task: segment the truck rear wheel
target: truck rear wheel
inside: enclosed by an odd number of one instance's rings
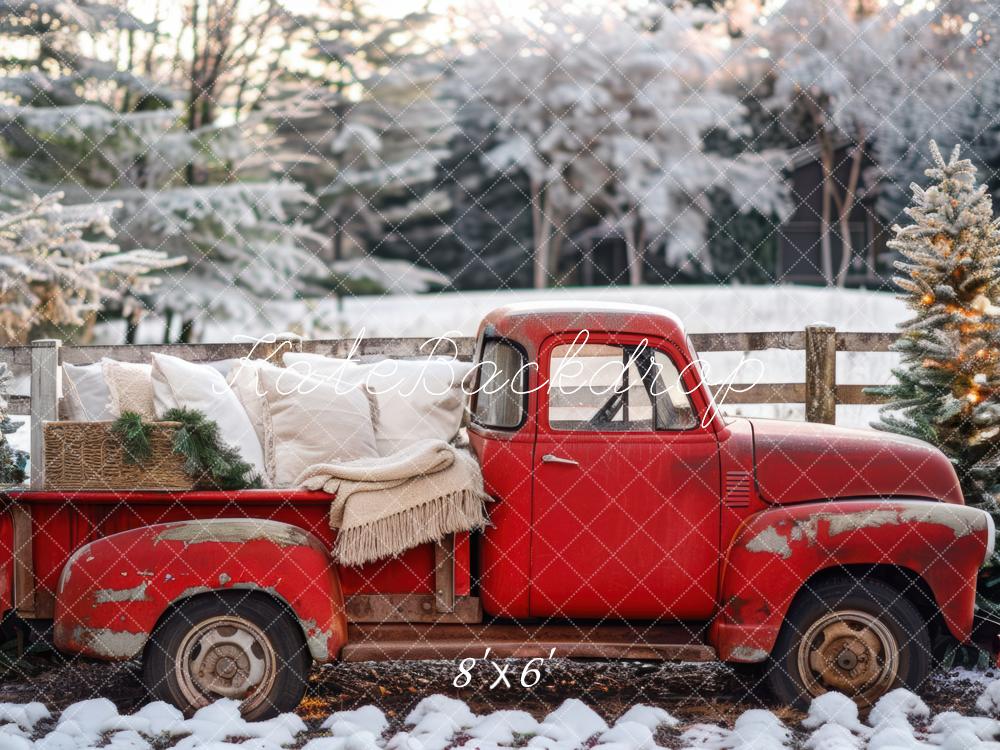
[[[267,718],[295,708],[304,694],[311,658],[299,627],[286,608],[268,597],[239,592],[200,595],[181,604],[171,611],[155,630],[144,654],[143,681],[153,697],[172,703],[188,714],[219,698],[226,697],[241,700],[241,711],[247,719]]]
[[[775,696],[784,703],[804,707],[812,698],[829,691],[842,692],[862,706],[871,705],[884,693],[899,686],[915,690],[925,681],[931,665],[931,647],[926,623],[912,603],[895,589],[877,580],[861,581],[834,579],[803,590],[791,607],[780,632],[767,670],[766,683]]]

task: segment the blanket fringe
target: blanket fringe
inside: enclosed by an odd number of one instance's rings
[[[394,557],[419,544],[438,541],[448,534],[485,528],[489,521],[486,509],[487,494],[473,489],[466,489],[439,496],[418,506],[354,528],[338,529],[333,552],[336,560],[343,565],[356,566],[384,558]]]

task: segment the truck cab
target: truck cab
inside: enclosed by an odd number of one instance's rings
[[[498,498],[481,549],[480,588],[484,610],[495,617],[673,623],[706,642],[722,661],[763,664],[775,693],[791,702],[835,688],[868,703],[893,685],[920,683],[930,664],[931,639],[946,634],[966,642],[971,636],[976,571],[993,547],[994,530],[988,513],[965,507],[955,470],[940,452],[925,443],[897,436],[804,423],[723,418],[679,319],[664,310],[635,306],[557,304],[507,307],[484,319],[477,340],[477,381],[471,403],[470,441],[481,463],[488,492]]]

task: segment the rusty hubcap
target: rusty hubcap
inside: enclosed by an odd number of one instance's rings
[[[260,628],[248,620],[235,616],[219,616],[203,621],[191,629],[184,638],[175,661],[175,667],[182,692],[192,707],[200,707],[219,697],[244,699],[241,708],[245,714],[267,697],[275,681],[277,659],[272,644]]]
[[[839,691],[853,698],[862,705],[870,704],[896,681],[899,667],[899,649],[893,634],[878,618],[868,613],[854,610],[845,610],[830,613],[816,621],[805,633],[798,646],[797,665],[805,687],[813,697],[829,691]]]

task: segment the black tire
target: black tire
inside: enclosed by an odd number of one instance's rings
[[[778,637],[767,668],[765,683],[772,694],[783,703],[804,709],[815,695],[832,690],[845,693],[863,707],[873,704],[882,694],[900,686],[916,691],[928,676],[932,662],[932,652],[927,624],[914,605],[896,589],[878,580],[856,580],[835,578],[803,590],[792,604]]]
[[[306,688],[308,673],[312,660],[299,625],[285,606],[266,596],[236,591],[201,595],[183,602],[168,613],[155,629],[145,651],[143,661],[143,682],[153,697],[171,703],[188,715],[219,697],[233,697],[242,701],[241,710],[247,719],[262,719],[293,710],[301,700]]]

